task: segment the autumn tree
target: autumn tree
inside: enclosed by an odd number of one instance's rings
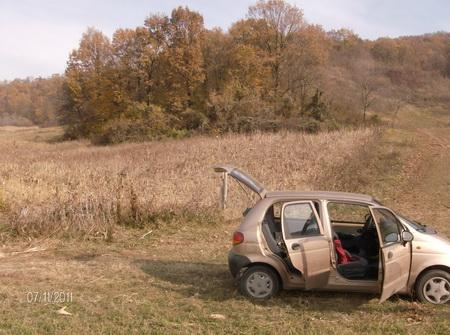
[[[246,18],[233,23],[228,31],[205,28],[201,14],[183,7],[176,8],[168,15],[150,15],[141,26],[131,29],[118,29],[110,39],[92,27],[83,36],[79,46],[70,56],[64,81],[65,103],[62,121],[67,124],[67,132],[70,137],[88,137],[104,143],[158,138],[164,136],[183,136],[199,132],[215,133],[230,132],[246,132],[255,130],[274,131],[282,129],[316,131],[320,129],[334,129],[341,125],[367,123],[369,116],[383,111],[383,101],[396,101],[388,92],[415,92],[417,100],[430,101],[432,96],[445,105],[446,91],[450,90],[449,53],[450,34],[438,33],[415,37],[383,38],[373,41],[364,40],[349,29],[340,29],[327,32],[320,26],[306,23],[301,9],[283,0],[261,0],[249,8]],[[31,94],[31,85],[18,82],[0,86],[0,115],[3,108],[34,120],[51,119],[52,113],[45,113],[47,107],[52,110],[45,95]]]
[[[114,88],[114,81],[112,63],[112,55],[111,44],[108,38],[101,32],[90,27],[83,35],[78,49],[74,50],[70,55],[66,71],[66,81],[65,85],[66,101],[64,120],[69,126],[67,133],[69,137],[86,136],[91,136],[99,133],[104,122],[114,117],[116,113],[121,111],[117,108],[117,97]]]
[[[156,49],[159,59],[159,67],[156,82],[154,103],[164,106],[168,111],[179,118],[183,118],[182,113],[186,116],[194,110],[202,110],[202,90],[205,77],[202,49],[204,34],[203,18],[199,13],[180,7],[172,11],[171,17],[151,16],[145,22],[145,26],[148,30],[152,39],[160,46]]]
[[[210,93],[221,91],[227,81],[227,71],[230,64],[229,63],[230,50],[232,43],[229,34],[224,33],[221,29],[215,28],[211,30],[205,30],[202,49],[205,72],[205,77],[204,86],[208,96]]]
[[[255,25],[258,39],[268,54],[268,60],[271,66],[273,74],[273,84],[275,97],[277,96],[280,84],[281,68],[283,53],[293,38],[296,32],[300,30],[304,24],[303,13],[299,8],[282,0],[260,0],[255,5],[250,7],[248,13],[248,17],[255,20]]]
[[[63,98],[62,85],[64,81],[63,77],[59,75],[54,75],[48,78],[41,78],[21,80],[17,79],[11,82],[0,83],[0,125],[30,125],[34,124],[44,126],[52,126],[58,124],[58,115],[63,103]]]
[[[320,26],[306,25],[296,33],[282,58],[281,69],[283,94],[288,93],[294,97],[301,111],[305,109],[309,96],[314,94],[314,92],[319,87],[322,76],[322,70],[328,61],[330,44],[326,33]]]
[[[448,78],[450,78],[450,46],[449,49],[447,53],[447,57],[445,66],[443,70],[443,74]]]

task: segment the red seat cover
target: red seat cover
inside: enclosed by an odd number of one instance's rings
[[[334,244],[336,251],[338,255],[338,264],[348,264],[350,261],[351,260],[349,256],[347,251],[342,247],[342,244],[340,240],[338,239],[334,239]]]

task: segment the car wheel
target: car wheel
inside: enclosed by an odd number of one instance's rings
[[[450,275],[448,272],[441,270],[430,270],[421,276],[417,282],[415,287],[417,298],[422,302],[426,302],[434,304],[444,304],[450,302]]]
[[[272,269],[266,266],[258,266],[249,267],[244,273],[240,280],[240,288],[242,293],[247,296],[253,299],[258,300],[263,300],[268,299],[275,295],[278,291],[280,287],[280,282],[277,273]]]

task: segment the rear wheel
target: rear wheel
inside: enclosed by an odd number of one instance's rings
[[[268,299],[275,295],[279,290],[280,286],[280,282],[277,273],[272,269],[270,267],[257,265],[249,268],[246,270],[240,280],[240,289],[243,294],[253,299],[259,300],[263,300]]]
[[[416,294],[418,299],[422,302],[426,302],[434,304],[445,304],[450,302],[450,275],[448,272],[441,270],[430,270],[424,274],[420,277],[416,284]]]

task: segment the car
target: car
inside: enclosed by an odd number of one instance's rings
[[[228,256],[229,269],[244,295],[256,300],[270,299],[281,289],[289,290],[294,289],[364,292],[378,294],[381,302],[396,294],[414,295],[420,301],[435,304],[447,304],[450,300],[450,241],[429,227],[394,212],[369,195],[339,192],[287,191],[269,191],[244,171],[229,165],[218,165],[213,170],[223,174],[225,183],[229,176],[258,195],[257,202],[245,211],[240,227],[233,233],[232,246]]]

